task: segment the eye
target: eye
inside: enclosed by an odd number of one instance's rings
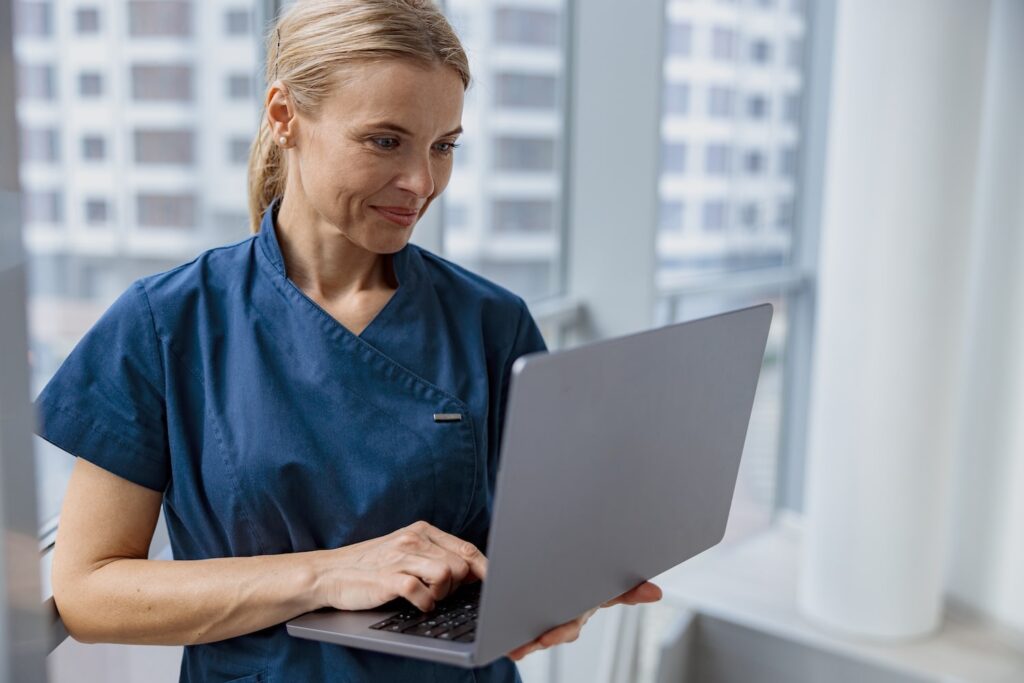
[[[445,156],[451,155],[454,150],[460,146],[460,144],[453,142],[440,142],[435,145],[435,149],[440,153]]]
[[[386,150],[390,150],[396,148],[399,143],[398,139],[393,137],[376,137],[372,138],[372,142],[381,149]]]

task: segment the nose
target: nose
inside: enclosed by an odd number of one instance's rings
[[[432,165],[429,156],[416,155],[408,160],[399,179],[399,186],[403,189],[423,198],[431,196],[435,188]]]

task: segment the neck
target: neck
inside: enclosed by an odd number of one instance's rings
[[[320,299],[330,300],[367,291],[390,290],[397,288],[397,281],[393,272],[391,256],[371,252],[354,243],[336,226],[329,223],[307,203],[293,200],[286,191],[280,203],[275,222],[275,230],[288,277],[304,291]]]

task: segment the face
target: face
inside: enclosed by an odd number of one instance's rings
[[[408,241],[417,220],[446,187],[451,174],[455,142],[460,134],[464,92],[460,77],[451,67],[421,65],[410,61],[392,60],[354,65],[340,73],[336,86],[312,119],[296,113],[284,92],[271,90],[267,111],[277,139],[287,135],[288,176],[285,201],[296,202],[323,230],[336,231],[360,247],[379,254],[398,252]]]

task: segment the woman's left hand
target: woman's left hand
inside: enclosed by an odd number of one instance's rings
[[[510,659],[517,661],[534,651],[551,647],[563,643],[576,641],[583,626],[599,608],[593,608],[575,619],[558,626],[544,633],[536,639],[521,646],[507,654]],[[654,602],[662,598],[662,590],[654,584],[645,581],[614,599],[602,604],[600,607],[609,607],[620,604],[629,605]]]

